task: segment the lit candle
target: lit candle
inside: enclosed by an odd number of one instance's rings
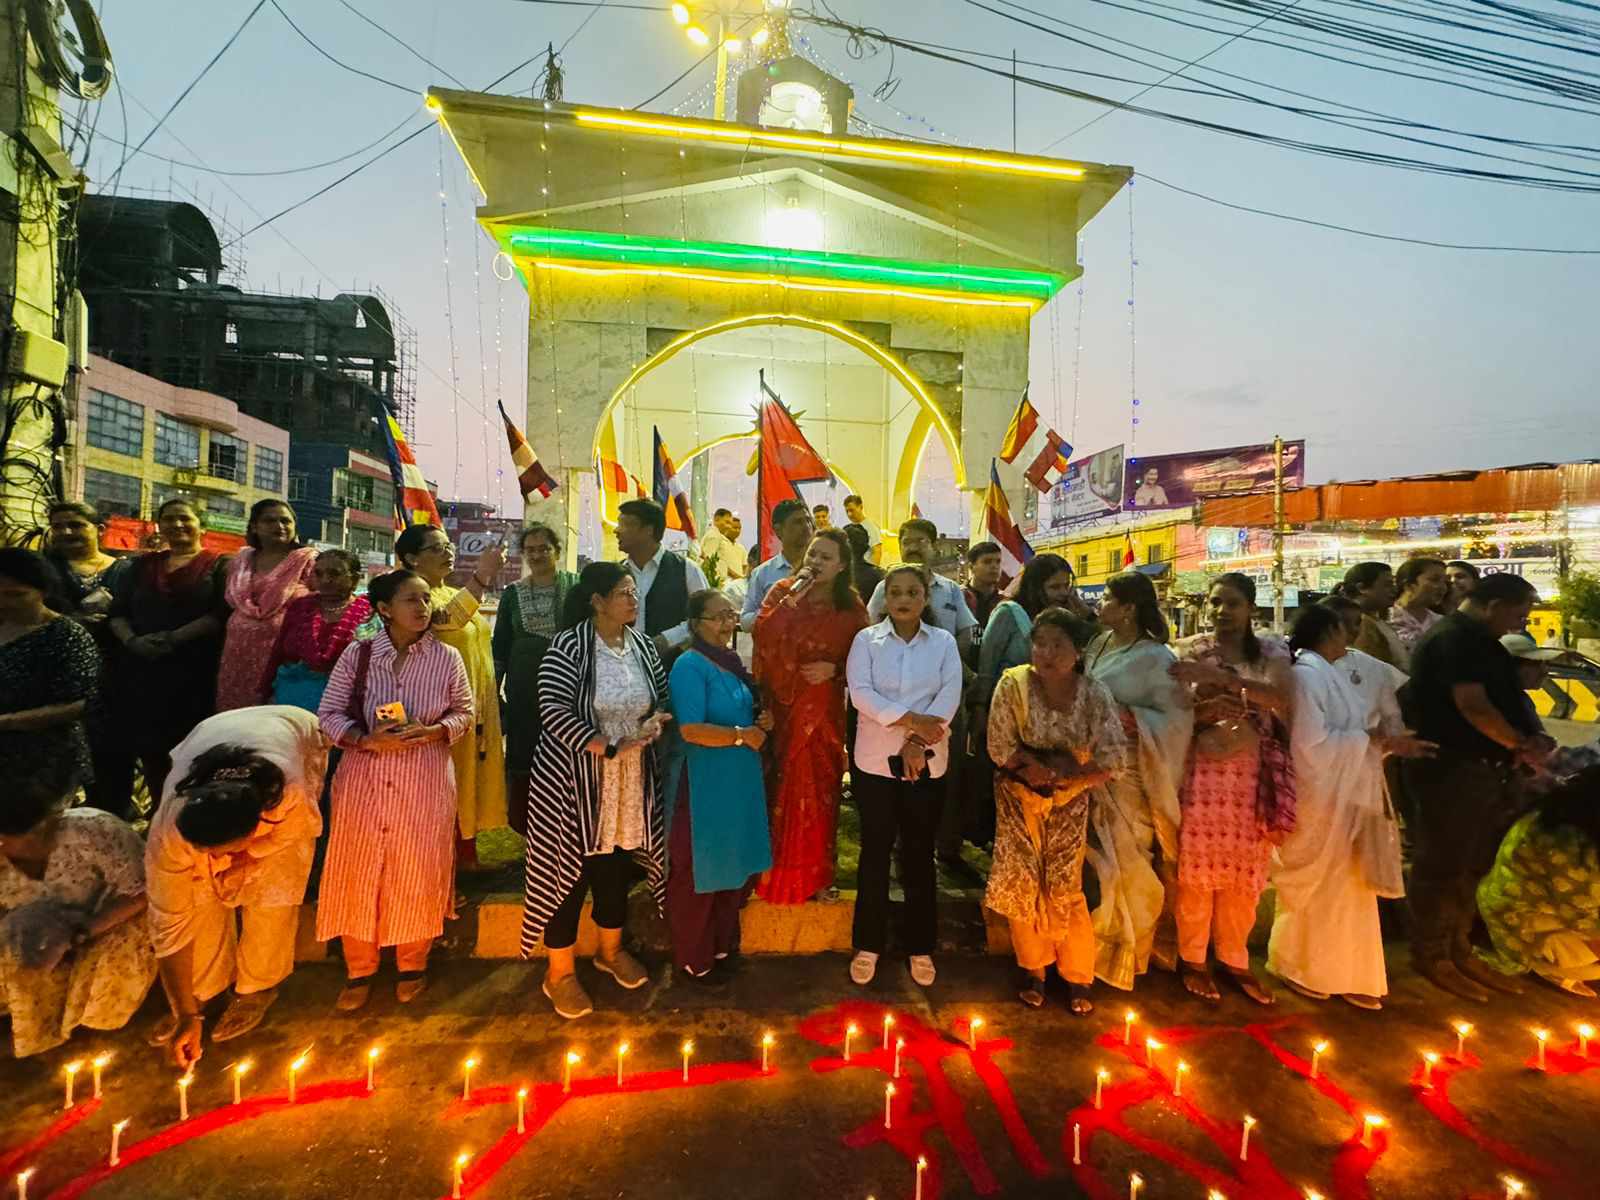
[[[1081,1126],[1075,1123],[1073,1127],[1073,1165],[1081,1165]]]
[[[248,1073],[252,1065],[251,1060],[244,1060],[235,1064],[232,1069],[233,1081],[233,1104],[238,1105],[242,1102],[241,1089],[241,1082],[244,1075]],[[369,1082],[370,1080],[370,1064],[369,1066]]]
[[[1532,1032],[1537,1042],[1537,1068],[1543,1072],[1546,1068],[1546,1044],[1549,1037],[1549,1031],[1544,1029],[1536,1029]]]
[[[1124,1020],[1124,1045],[1131,1045],[1132,1028],[1137,1020],[1137,1014],[1135,1010],[1129,1009],[1125,1011]]]
[[[617,1064],[616,1081],[619,1088],[623,1087],[623,1066],[625,1057],[629,1051],[629,1044],[625,1041],[618,1044],[616,1055],[617,1059]]]
[[[1422,1087],[1427,1088],[1433,1087],[1432,1074],[1433,1067],[1439,1062],[1439,1056],[1430,1050],[1422,1052]]]
[[[1257,1122],[1252,1116],[1246,1115],[1243,1120],[1242,1132],[1239,1155],[1241,1161],[1247,1161],[1248,1157],[1249,1142],[1251,1133]]]
[[[178,1082],[180,1115],[180,1122],[188,1121],[189,1116],[187,1096],[188,1090],[193,1081],[192,1071],[184,1075]]]
[[[307,1065],[309,1058],[308,1053],[304,1053],[291,1062],[288,1069],[288,1087],[289,1101],[292,1105],[296,1101],[297,1087],[297,1075]]]
[[[853,1022],[847,1025],[845,1035],[843,1057],[846,1062],[850,1061],[851,1055],[853,1038],[857,1035],[859,1031],[857,1025]]]
[[[1207,1194],[1207,1200],[1227,1200],[1227,1196],[1218,1189],[1210,1189]]]
[[[1386,1124],[1385,1119],[1379,1115],[1370,1113],[1365,1115],[1361,1140],[1362,1144],[1369,1147],[1372,1145],[1371,1136],[1374,1130],[1381,1128]]]
[[[905,1042],[903,1038],[896,1038],[895,1047],[893,1077],[899,1079],[901,1072],[901,1057],[905,1046]]]
[[[985,1024],[981,1017],[974,1016],[969,1019],[969,1051],[975,1052],[976,1048],[978,1030]]]
[[[892,1129],[892,1101],[896,1091],[894,1083],[890,1082],[886,1085],[885,1092],[884,1117],[885,1130]]]
[[[375,1066],[383,1048],[379,1044],[375,1044],[367,1050],[366,1061],[367,1065],[366,1072],[366,1089],[369,1093],[375,1090]]]
[[[927,1161],[925,1157],[919,1156],[916,1163],[915,1189],[914,1200],[923,1200],[923,1176],[927,1168]]]
[[[775,1041],[775,1036],[770,1030],[763,1034],[761,1046],[761,1068],[763,1073],[769,1073],[769,1057],[771,1049]]]
[[[124,1119],[112,1125],[112,1133],[109,1165],[113,1167],[120,1165],[120,1139],[123,1131],[129,1123],[129,1119]]]
[[[1104,1067],[1097,1069],[1094,1102],[1094,1106],[1097,1110],[1103,1108],[1103,1087],[1109,1077],[1109,1073]]]
[[[462,1196],[464,1166],[470,1161],[470,1155],[464,1152],[456,1156],[453,1165],[453,1179],[452,1196],[453,1200],[459,1200]]]
[[[1457,1052],[1456,1056],[1458,1060],[1464,1060],[1466,1039],[1470,1036],[1474,1028],[1473,1024],[1458,1021],[1454,1025],[1454,1029],[1457,1035]]]
[[[517,1103],[517,1133],[521,1135],[526,1133],[525,1118],[525,1109],[528,1090],[525,1085],[519,1089],[516,1095]]]
[[[1145,1044],[1145,1058],[1147,1067],[1152,1067],[1155,1065],[1154,1060],[1155,1053],[1163,1048],[1161,1043],[1153,1037],[1147,1037]]]
[[[1132,1172],[1129,1178],[1129,1200],[1137,1200],[1139,1193],[1143,1186],[1144,1181],[1141,1175],[1136,1172]]]
[[[883,1018],[883,1038],[882,1047],[884,1051],[890,1050],[890,1032],[896,1020],[892,1014],[886,1014]]]
[[[1329,1048],[1329,1043],[1323,1039],[1313,1043],[1313,1054],[1310,1071],[1310,1079],[1318,1079],[1320,1071],[1320,1058]]]
[[[685,1040],[681,1045],[682,1063],[682,1081],[686,1084],[689,1080],[690,1061],[694,1048],[693,1040]]]
[[[472,1072],[478,1064],[477,1057],[468,1057],[463,1064],[463,1078],[462,1101],[470,1100]]]
[[[28,1168],[18,1173],[17,1178],[17,1184],[18,1200],[27,1200],[28,1188],[28,1183],[31,1177],[34,1173],[35,1168]]]
[[[102,1074],[105,1067],[112,1059],[112,1055],[108,1053],[102,1053],[91,1060],[93,1084],[93,1097],[99,1099],[102,1095]]]
[[[1324,1200],[1323,1194],[1311,1187],[1304,1188],[1304,1200]]]
[[[1181,1091],[1184,1074],[1189,1070],[1188,1064],[1184,1061],[1180,1060],[1177,1064],[1175,1070],[1173,1086],[1173,1093],[1174,1097],[1181,1097]]]
[[[1594,1027],[1584,1022],[1576,1027],[1579,1039],[1579,1055],[1584,1058],[1588,1058],[1588,1041],[1596,1035]]]
[[[64,1109],[70,1110],[74,1105],[75,1077],[82,1068],[83,1064],[80,1059],[66,1063],[63,1069],[66,1078],[65,1087],[65,1096]]]
[[[572,1073],[574,1066],[581,1062],[581,1056],[575,1051],[569,1050],[564,1057],[563,1068],[563,1094],[570,1094],[572,1087]]]
[[[1505,1200],[1516,1200],[1524,1194],[1524,1184],[1519,1180],[1510,1176],[1503,1176],[1501,1180],[1504,1190]]]

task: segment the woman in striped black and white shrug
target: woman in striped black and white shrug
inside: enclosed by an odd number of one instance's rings
[[[529,957],[543,938],[550,965],[542,989],[560,1015],[572,1019],[592,1012],[592,1003],[574,974],[574,949],[583,901],[591,889],[600,945],[594,965],[629,990],[648,982],[644,968],[620,945],[628,892],[641,867],[660,907],[664,900],[666,837],[659,767],[654,744],[667,720],[665,671],[650,640],[632,628],[640,607],[636,586],[626,569],[610,562],[588,565],[568,594],[562,631],[544,654],[539,681],[542,732],[531,772],[521,953]]]
[[[431,630],[432,604],[425,579],[404,569],[374,579],[368,592],[385,626],[371,641],[351,643],[334,666],[317,713],[324,733],[344,751],[332,785],[330,841],[317,912],[317,939],[341,938],[348,980],[336,1007],[351,1012],[366,1004],[382,946],[395,946],[398,972],[397,998],[408,1003],[425,988],[428,953],[452,908],[457,797],[451,746],[471,732],[475,718],[471,686],[460,652],[438,641]],[[379,711],[391,705],[404,706],[398,719],[379,719]]]

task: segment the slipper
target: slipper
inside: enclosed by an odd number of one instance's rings
[[[176,1035],[178,1022],[177,1017],[169,1013],[160,1018],[147,1037],[147,1042],[150,1046],[159,1047],[168,1045]]]
[[[1368,1011],[1381,1011],[1383,1007],[1382,999],[1375,996],[1360,994],[1341,994],[1340,999],[1354,1007]]]
[[[1304,986],[1289,978],[1282,976],[1276,976],[1284,985],[1299,995],[1307,999],[1320,1002],[1330,999],[1330,993],[1323,992]]]
[[[399,972],[396,987],[396,999],[403,1004],[410,1003],[423,993],[428,985],[428,979],[425,971]]]
[[[1597,991],[1586,982],[1579,980],[1562,980],[1558,985],[1562,991],[1577,997],[1588,999],[1597,999]]]
[[[1028,981],[1018,994],[1021,1001],[1025,1006],[1036,1009],[1041,1008],[1045,1002],[1044,981],[1030,977]]]
[[[372,975],[356,979],[349,979],[335,1001],[335,1010],[341,1012],[353,1012],[364,1008],[370,998]]]
[[[1180,960],[1179,971],[1183,984],[1190,994],[1209,1003],[1215,1004],[1220,1002],[1221,996],[1211,972],[1208,966],[1192,964],[1186,960]]]
[[[1249,969],[1238,969],[1223,964],[1224,974],[1246,997],[1259,1005],[1272,1007],[1277,1001]]]
[[[1089,997],[1092,985],[1068,983],[1068,990],[1069,996],[1068,1007],[1072,1015],[1079,1017],[1085,1017],[1093,1013],[1095,1007]]]
[[[215,1025],[212,1034],[213,1042],[223,1042],[243,1036],[258,1027],[277,997],[277,988],[270,988],[260,992],[243,995],[235,995]]]

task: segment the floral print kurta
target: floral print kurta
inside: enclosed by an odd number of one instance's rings
[[[0,854],[0,1013],[10,1013],[15,1054],[21,1058],[61,1046],[79,1025],[102,1031],[122,1028],[140,1007],[156,976],[156,961],[146,920],[135,916],[68,954],[53,970],[23,967],[10,948],[6,918],[20,906],[48,900],[91,913],[145,892],[143,844],[133,830],[116,816],[95,809],[77,808],[63,813],[42,878],[33,879]]]
[[[1532,971],[1556,982],[1600,979],[1600,960],[1594,947],[1600,942],[1600,851],[1588,836],[1569,825],[1545,826],[1538,810],[1521,818],[1503,839],[1494,868],[1478,885],[1477,901],[1494,949],[1483,955],[1490,965],[1509,975]]]
[[[1082,897],[1082,878],[1090,803],[1108,801],[1104,784],[1086,790],[1065,780],[1053,796],[1042,797],[1001,771],[995,777],[996,824],[995,851],[984,904],[998,914],[1031,925],[1038,934],[1058,941]],[[1071,708],[1062,711],[1051,707],[1029,664],[1004,671],[991,701],[988,731],[989,753],[995,764],[1005,764],[1020,749],[1051,753],[1068,752],[1082,765],[1119,774],[1130,768],[1130,747],[1113,698],[1104,685],[1085,677],[1079,678]]]

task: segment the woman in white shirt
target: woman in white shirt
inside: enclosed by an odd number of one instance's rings
[[[905,894],[902,936],[913,980],[925,988],[935,981],[932,953],[936,938],[936,873],[934,850],[940,815],[943,777],[949,761],[949,725],[962,699],[962,667],[954,636],[923,621],[931,586],[923,567],[904,563],[891,569],[884,578],[886,617],[856,635],[847,660],[846,674],[851,699],[859,714],[852,781],[861,824],[861,844],[850,975],[859,986],[871,982],[887,940],[890,855],[899,841],[900,878]]]

